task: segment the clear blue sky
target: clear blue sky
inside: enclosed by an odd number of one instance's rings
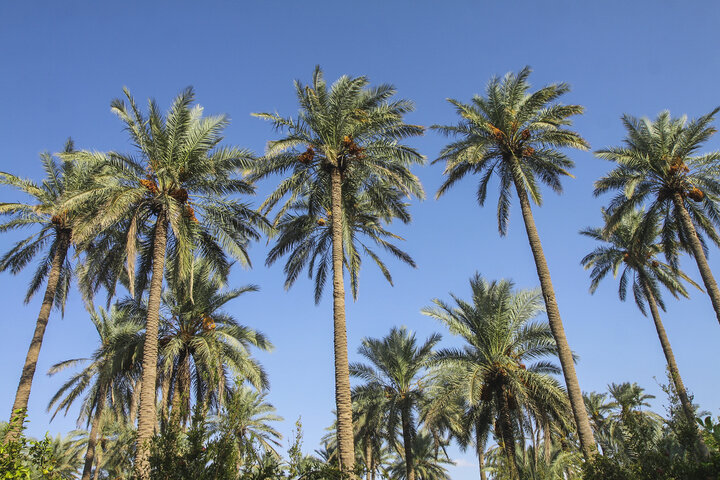
[[[69,135],[79,148],[129,150],[120,122],[109,112],[109,103],[126,85],[139,101],[154,96],[164,109],[182,88],[192,84],[206,113],[228,113],[232,119],[225,141],[262,153],[266,141],[275,137],[269,126],[248,114],[259,111],[297,112],[292,79],[308,81],[314,65],[320,64],[331,81],[343,74],[368,75],[373,83],[391,82],[418,107],[408,120],[425,125],[456,121],[446,97],[465,100],[482,91],[490,76],[532,65],[534,86],[565,80],[574,88],[564,101],[586,105],[586,112],[575,125],[595,149],[622,141],[621,113],[653,116],[664,109],[697,117],[720,104],[718,38],[720,6],[717,2],[646,1],[574,2],[380,2],[288,1],[242,2],[1,2],[0,7],[0,84],[5,112],[0,118],[0,169],[40,180],[39,152],[60,150]],[[428,200],[412,205],[413,224],[394,227],[417,262],[417,269],[390,262],[396,285],[392,289],[368,262],[362,272],[359,301],[348,306],[351,361],[362,337],[386,335],[392,325],[405,324],[423,338],[435,330],[445,333],[444,344],[453,343],[448,333],[418,312],[435,297],[447,298],[450,291],[467,297],[469,277],[477,270],[488,278],[512,277],[520,287],[536,287],[537,280],[518,207],[514,203],[508,237],[497,236],[494,199],[482,210],[474,200],[475,179],[469,178],[437,202],[432,198],[441,180],[441,165],[416,169],[428,193]],[[593,199],[591,184],[611,167],[588,152],[571,152],[577,165],[561,196],[546,192],[545,205],[535,212],[570,343],[580,357],[578,372],[582,390],[603,390],[609,382],[637,381],[650,392],[661,395],[654,377],[664,382],[664,360],[651,321],[641,316],[633,304],[618,302],[615,282],[609,278],[594,296],[588,295],[589,278],[578,262],[595,245],[577,234],[579,229],[600,223],[600,208],[608,198]],[[331,330],[331,305],[327,297],[317,308],[312,301],[312,284],[302,277],[290,292],[283,291],[282,265],[264,267],[265,241],[251,247],[254,269],[233,272],[234,284],[257,283],[262,291],[234,301],[230,309],[241,322],[265,332],[277,347],[274,353],[259,356],[269,373],[272,386],[270,398],[286,421],[280,429],[287,437],[297,416],[303,415],[306,450],[313,450],[332,419],[333,400]],[[691,301],[669,301],[664,319],[685,382],[703,408],[719,414],[720,378],[716,356],[720,330],[707,297],[694,293]],[[95,347],[94,331],[74,291],[64,319],[52,315],[30,400],[31,434],[66,431],[74,425],[73,415],[50,422],[44,407],[63,380],[44,376],[49,366],[60,360],[88,355]],[[8,413],[39,306],[39,298],[25,307],[22,302],[30,272],[0,275],[4,311],[0,355],[0,416]],[[413,143],[432,161],[446,140],[431,132]],[[475,478],[474,456],[456,453],[470,466],[453,468],[455,478]],[[719,252],[712,247],[710,264],[720,276]],[[3,252],[19,237],[11,234],[0,237]],[[261,184],[254,202],[259,203],[273,185]],[[15,201],[14,193],[2,188],[0,201]],[[686,271],[699,281],[694,263],[684,262]],[[720,149],[720,136],[715,136],[705,149]]]

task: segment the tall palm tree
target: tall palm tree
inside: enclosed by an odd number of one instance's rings
[[[623,146],[605,148],[594,153],[597,157],[615,162],[619,165],[595,183],[595,196],[613,190],[620,191],[611,201],[608,211],[610,215],[606,231],[611,232],[625,215],[646,204],[646,222],[654,222],[656,217],[662,218],[661,236],[663,240],[665,255],[671,260],[676,256],[678,247],[690,252],[695,259],[718,320],[720,323],[720,292],[706,258],[705,235],[720,246],[720,238],[715,230],[720,222],[720,178],[717,173],[717,163],[720,158],[720,151],[701,154],[698,149],[717,131],[711,124],[720,106],[708,114],[688,122],[686,117],[673,118],[668,111],[661,112],[653,122],[647,118],[638,119],[628,115],[621,117],[627,133]]]
[[[262,224],[263,218],[247,205],[228,198],[229,193],[252,194],[255,187],[233,174],[251,167],[253,159],[249,151],[231,147],[221,147],[222,132],[229,120],[224,116],[203,117],[201,106],[192,106],[194,95],[189,87],[175,99],[168,113],[163,117],[154,101],[150,101],[147,116],[141,112],[130,93],[125,89],[125,100],[117,99],[112,102],[112,110],[123,122],[137,150],[136,156],[112,152],[106,154],[83,152],[77,160],[94,173],[94,185],[69,200],[68,205],[90,204],[99,206],[100,215],[84,217],[76,233],[80,239],[91,239],[101,234],[101,239],[110,239],[107,243],[93,243],[88,250],[108,249],[100,253],[114,257],[113,265],[126,265],[125,275],[131,294],[139,298],[149,286],[139,414],[136,471],[139,479],[148,480],[150,472],[148,443],[156,426],[156,393],[159,317],[163,279],[166,261],[176,264],[180,276],[188,277],[196,249],[219,271],[226,271],[230,264],[226,252],[243,263],[250,264],[246,249],[250,240],[260,237],[256,227]],[[101,233],[107,229],[120,231],[114,234]]]
[[[84,418],[91,427],[87,441],[87,447],[81,480],[89,480],[96,459],[95,452],[106,406],[112,407],[116,400],[121,402],[123,387],[127,388],[128,379],[138,374],[140,347],[142,343],[142,324],[114,308],[107,312],[102,309],[97,312],[91,312],[91,319],[97,331],[100,343],[90,359],[74,359],[61,362],[52,366],[47,374],[54,375],[64,370],[86,362],[86,367],[66,381],[51,399],[47,410],[55,409],[53,417],[61,410],[68,411],[71,405],[85,395],[80,413],[80,419]],[[117,406],[122,409],[122,405]]]
[[[562,191],[561,176],[571,174],[566,170],[574,164],[559,148],[588,149],[588,144],[581,136],[567,127],[571,124],[570,117],[582,113],[584,109],[578,105],[564,105],[556,102],[559,97],[569,91],[569,85],[562,83],[549,85],[531,93],[528,80],[531,71],[527,66],[517,74],[508,73],[503,79],[493,78],[487,86],[485,97],[475,95],[469,104],[450,99],[462,119],[455,125],[433,127],[442,133],[458,139],[442,150],[437,161],[446,161],[445,173],[446,177],[437,194],[438,198],[468,173],[476,173],[480,175],[477,197],[481,207],[486,199],[488,185],[495,172],[499,178],[498,225],[501,236],[506,232],[513,186],[517,195],[539,278],[551,330],[556,343],[584,457],[589,459],[597,450],[585,409],[572,355],[560,315],[549,270],[532,212],[531,201],[541,206],[542,198],[538,183],[543,182],[557,192]]]
[[[680,295],[687,297],[687,292],[680,280],[684,280],[699,288],[690,278],[676,267],[660,261],[655,257],[663,250],[663,244],[655,243],[659,232],[657,223],[646,221],[643,211],[634,211],[625,214],[608,236],[604,235],[603,228],[590,228],[580,231],[581,234],[603,243],[580,261],[586,269],[591,269],[591,293],[595,292],[601,280],[611,272],[616,276],[622,268],[619,290],[620,299],[625,300],[630,285],[636,302],[643,315],[648,315],[644,302],[648,304],[666,360],[672,381],[688,420],[694,426],[695,411],[686,392],[671,346],[659,313],[659,308],[665,309],[659,286],[663,285],[675,296]],[[604,212],[605,220],[610,220]]]
[[[549,360],[557,354],[556,344],[547,322],[531,321],[543,311],[540,293],[532,290],[515,292],[513,283],[507,280],[488,282],[477,273],[470,281],[472,293],[472,304],[452,295],[455,307],[438,299],[433,300],[435,306],[424,308],[422,313],[440,321],[453,333],[461,337],[465,343],[463,349],[443,349],[436,353],[433,361],[447,372],[447,397],[459,395],[472,410],[473,426],[476,437],[475,443],[479,459],[491,426],[495,425],[496,434],[506,454],[510,468],[514,470],[514,479],[518,474],[515,462],[515,447],[525,411],[536,418],[547,416],[561,423],[569,413],[566,394],[556,380],[548,374],[559,374],[559,368]]]
[[[356,363],[350,364],[350,374],[366,381],[364,385],[356,387],[356,395],[362,399],[366,391],[369,396],[375,396],[377,391],[384,391],[388,416],[387,434],[389,442],[394,444],[398,421],[400,422],[404,452],[406,480],[415,480],[412,445],[416,434],[416,411],[425,389],[426,374],[424,371],[433,353],[433,347],[442,339],[439,334],[432,334],[422,345],[418,345],[414,333],[410,333],[405,327],[393,327],[388,335],[382,339],[364,338],[358,351],[370,364]]]
[[[423,128],[403,122],[403,116],[414,109],[412,103],[406,100],[393,100],[396,90],[388,84],[370,88],[367,77],[341,77],[328,89],[320,68],[316,67],[311,85],[295,84],[300,110],[297,118],[285,118],[277,114],[263,113],[256,115],[272,122],[276,129],[288,133],[284,138],[269,142],[263,161],[258,164],[252,179],[258,180],[271,175],[288,175],[261,206],[266,212],[283,201],[275,221],[285,227],[292,224],[292,219],[283,216],[294,209],[302,209],[306,214],[296,221],[305,235],[317,235],[323,239],[319,244],[301,238],[291,239],[294,233],[291,229],[283,228],[286,249],[274,250],[274,256],[284,255],[292,249],[300,252],[292,255],[286,267],[288,287],[310,258],[309,270],[312,274],[315,264],[312,259],[318,259],[316,275],[316,300],[325,281],[327,271],[332,267],[335,377],[335,392],[341,469],[353,471],[354,461],[351,394],[348,368],[343,265],[347,265],[352,278],[359,267],[360,251],[364,250],[389,275],[377,256],[363,247],[356,248],[351,239],[358,233],[370,233],[369,238],[400,258],[406,256],[387,243],[381,226],[355,229],[360,215],[368,215],[373,223],[388,222],[395,217],[404,222],[411,221],[403,198],[412,195],[424,197],[419,179],[410,172],[410,165],[423,163],[423,157],[413,149],[401,143],[402,139],[423,134]],[[312,222],[330,225],[324,232],[312,229]],[[368,225],[363,219],[358,224]]]
[[[40,184],[0,171],[0,185],[8,185],[31,198],[30,202],[0,203],[0,214],[11,218],[0,225],[0,232],[31,227],[39,229],[28,237],[16,243],[0,260],[0,271],[9,271],[15,275],[40,253],[42,256],[28,289],[25,299],[26,304],[39,291],[43,283],[47,281],[43,300],[33,336],[26,356],[10,416],[26,412],[33,379],[44,335],[53,305],[63,311],[72,278],[72,267],[67,254],[73,242],[73,221],[75,212],[64,208],[62,204],[67,192],[79,186],[82,175],[72,163],[59,164],[48,152],[40,155],[47,178]],[[75,149],[70,138],[65,146],[65,153],[69,154]],[[8,436],[18,434],[18,429],[8,429]]]

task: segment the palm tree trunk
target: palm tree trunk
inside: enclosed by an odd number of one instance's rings
[[[167,220],[163,211],[158,216],[154,236],[152,273],[149,292],[145,339],[144,343],[142,367],[142,379],[137,436],[137,449],[135,465],[136,474],[140,480],[150,480],[149,443],[156,427],[156,385],[158,349],[159,313],[164,272],[165,253],[167,241]]]
[[[528,195],[517,174],[514,174],[514,181],[519,200],[529,242],[534,258],[544,300],[549,323],[556,344],[570,402],[573,412],[583,455],[587,461],[596,453],[597,449],[578,381],[571,350],[568,343],[559,311],[549,270],[535,224]]]
[[[485,444],[480,434],[481,430],[477,424],[475,430],[475,439],[476,451],[478,459],[478,464],[480,476],[480,480],[487,480],[486,474],[484,470],[484,456]]]
[[[699,446],[700,453],[703,458],[707,458],[709,452],[703,441],[702,437],[697,430],[695,418],[695,411],[690,401],[685,388],[668,338],[661,319],[655,298],[648,287],[644,277],[641,278],[642,285],[646,295],[656,329],[666,360],[671,379],[690,427],[694,429]]]
[[[499,392],[497,397],[500,397],[498,402],[502,409],[499,420],[500,422],[501,440],[503,445],[503,449],[507,457],[510,476],[511,480],[518,480],[519,476],[516,456],[515,453],[515,442],[513,430],[513,424],[508,400],[504,392]]]
[[[700,273],[714,309],[719,323],[720,321],[720,291],[708,263],[696,230],[691,218],[683,202],[683,197],[678,193],[673,194],[673,202],[679,214],[688,239]]]
[[[544,441],[543,440],[544,446],[544,454],[545,462],[549,467],[551,460],[551,456],[552,440],[550,427],[550,423],[549,419],[545,418],[543,423]]]
[[[174,422],[181,422],[185,423],[189,414],[187,403],[189,399],[190,369],[188,352],[184,349],[180,355],[178,362],[175,386],[172,402],[172,411],[171,416]]]
[[[372,444],[371,439],[369,434],[365,434],[365,453],[366,475],[366,480],[371,480],[372,475],[373,457]]]
[[[404,405],[401,409],[401,416],[403,440],[405,456],[406,478],[408,480],[415,480],[415,474],[413,458],[411,429],[409,409]]]
[[[335,377],[335,391],[338,431],[338,445],[340,465],[341,469],[346,472],[352,472],[354,468],[354,439],[352,423],[352,407],[349,374],[347,338],[345,311],[345,297],[343,272],[343,235],[342,184],[340,172],[336,167],[331,170],[332,246],[333,278],[334,347]]]
[[[103,445],[102,436],[99,442],[98,442],[100,447],[98,450],[95,463],[95,469],[93,475],[93,480],[98,480],[99,478],[100,466],[101,466],[103,451]]]
[[[14,439],[20,433],[22,424],[22,416],[26,414],[33,379],[44,335],[54,301],[62,267],[70,246],[71,234],[69,230],[60,230],[58,234],[56,247],[40,312],[37,319],[34,333],[27,353],[10,416],[11,423],[17,415],[21,415],[19,422],[7,430],[6,439]]]
[[[98,390],[98,400],[91,426],[87,447],[84,466],[81,480],[90,480],[90,478],[95,456],[95,450],[97,442],[97,438],[100,425],[101,417],[105,403],[106,390],[105,385],[101,384]]]

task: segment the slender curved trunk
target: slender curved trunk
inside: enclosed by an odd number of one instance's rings
[[[37,319],[34,333],[28,350],[16,393],[10,416],[11,423],[17,414],[24,415],[27,411],[28,401],[41,347],[56,293],[62,267],[71,243],[71,232],[67,230],[59,230],[56,247],[40,312]],[[22,420],[18,424],[8,429],[6,438],[11,439],[15,438],[21,430]]]
[[[343,471],[352,472],[354,468],[354,439],[352,421],[352,406],[349,373],[346,323],[345,312],[345,297],[343,271],[343,236],[342,181],[340,171],[336,168],[332,168],[331,175],[331,214],[332,243],[333,283],[334,343],[335,392],[338,432],[338,443],[340,466]]]
[[[90,480],[92,468],[95,457],[95,450],[97,443],[97,438],[100,427],[101,417],[105,403],[106,389],[105,385],[100,385],[98,392],[98,402],[95,410],[88,441],[83,471],[81,480]]]
[[[645,278],[641,275],[641,281],[651,312],[655,326],[666,360],[671,379],[689,425],[694,429],[699,446],[699,452],[703,458],[709,457],[709,452],[703,441],[702,437],[697,430],[695,418],[695,411],[690,401],[679,371],[672,349],[659,313],[656,301],[646,282]]]
[[[484,457],[485,443],[482,438],[480,434],[481,430],[477,424],[475,430],[475,439],[476,451],[478,459],[478,463],[480,478],[482,480],[487,480],[486,474],[484,470]]]
[[[691,218],[687,210],[684,205],[682,196],[678,193],[673,194],[673,202],[679,214],[688,239],[689,240],[691,249],[697,265],[718,320],[720,323],[720,291],[708,263],[696,230]]]
[[[565,333],[549,271],[535,223],[529,199],[526,191],[517,175],[514,173],[514,181],[519,200],[529,242],[535,262],[536,267],[546,308],[547,316],[552,333],[555,340],[566,386],[578,433],[581,449],[586,460],[590,459],[598,451],[590,424],[579,384],[571,351]],[[519,168],[515,159],[515,167]]]
[[[406,480],[415,480],[414,460],[412,448],[411,422],[409,408],[402,406],[401,409],[401,415],[402,431],[405,456]]]
[[[163,211],[158,216],[154,236],[152,273],[149,292],[145,339],[143,352],[142,371],[142,378],[137,435],[137,450],[135,462],[135,469],[137,477],[141,480],[150,480],[149,444],[156,427],[156,387],[158,348],[159,316],[167,239],[167,220]]]

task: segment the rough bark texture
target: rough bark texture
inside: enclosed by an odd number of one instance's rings
[[[587,461],[596,453],[597,449],[577,377],[571,350],[568,343],[559,311],[549,271],[532,213],[530,202],[526,191],[516,176],[514,182],[520,203],[529,243],[532,251],[540,283],[550,327],[557,346],[558,353],[577,429],[583,455]]]
[[[365,434],[365,452],[366,474],[366,480],[372,480],[373,461],[373,457],[372,444],[370,435]]]
[[[183,350],[178,361],[177,371],[174,391],[172,401],[172,410],[171,417],[174,422],[181,422],[185,424],[190,411],[189,408],[190,393],[189,389],[190,383],[190,371],[189,356],[187,351]]]
[[[708,263],[696,230],[691,218],[684,204],[682,196],[678,193],[673,194],[673,202],[679,214],[688,239],[689,240],[691,249],[708,294],[710,297],[718,322],[720,322],[720,291]]]
[[[415,480],[414,460],[413,456],[410,413],[406,407],[401,407],[401,420],[405,457],[406,479],[409,480]]]
[[[81,480],[90,480],[92,468],[95,457],[95,450],[97,442],[97,438],[100,427],[101,416],[104,408],[106,392],[104,385],[101,385],[98,390],[98,401],[95,410],[88,439],[85,461]]]
[[[93,480],[97,480],[99,479],[100,467],[102,465],[103,445],[103,441],[102,436],[99,442],[100,448],[99,448],[96,456],[95,469],[93,475]]]
[[[341,176],[336,167],[331,171],[332,245],[333,283],[334,343],[335,392],[337,416],[339,457],[341,469],[346,472],[352,472],[354,468],[354,439],[352,421],[352,407],[349,374],[347,338],[345,311],[345,297],[343,273],[343,232],[342,189]]]
[[[137,451],[135,463],[136,476],[141,480],[150,480],[149,443],[156,426],[156,385],[158,350],[159,312],[164,271],[165,253],[167,241],[167,221],[163,212],[158,215],[153,248],[153,259],[152,274],[149,293],[145,340],[144,345],[142,367],[142,384],[141,388],[137,437]]]
[[[502,411],[499,416],[501,436],[501,441],[503,449],[508,461],[508,466],[511,480],[515,480],[519,479],[516,456],[515,455],[515,437],[513,429],[513,421],[511,415],[509,402],[506,395],[502,392],[498,394],[499,405],[502,405]]]
[[[549,467],[551,460],[551,454],[552,440],[550,427],[550,423],[548,419],[544,419],[543,425],[544,439],[544,456],[545,462]]]
[[[17,412],[26,413],[33,379],[44,335],[52,308],[62,268],[70,245],[70,230],[62,230],[58,233],[57,244],[51,267],[43,300],[33,336],[27,354],[20,378],[14,402],[10,414],[11,421]],[[16,428],[8,429],[7,438],[15,438],[20,431],[19,423]]]

